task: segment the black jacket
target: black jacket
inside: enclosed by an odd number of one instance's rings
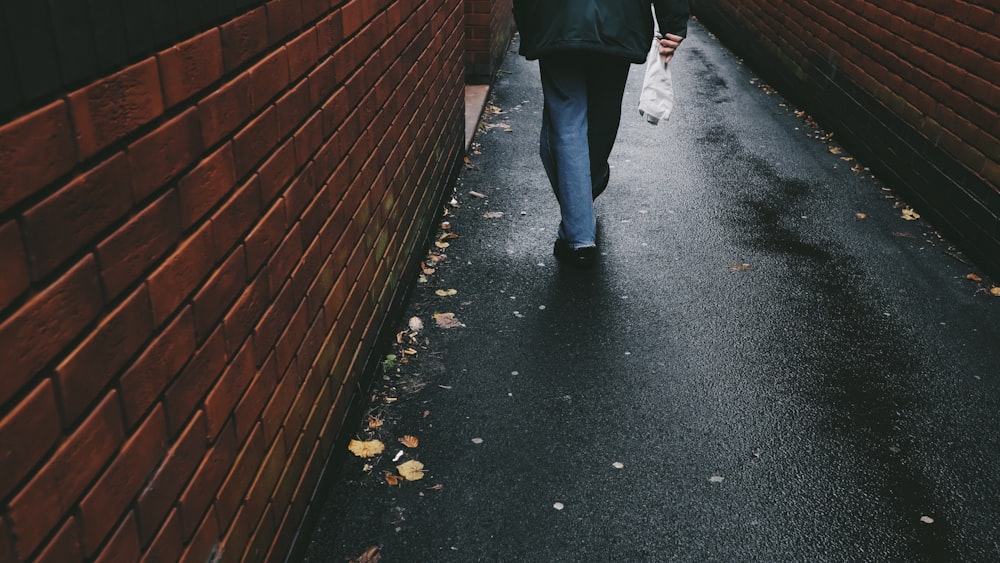
[[[528,59],[534,59],[552,52],[583,51],[621,56],[634,63],[644,63],[653,38],[653,19],[649,0],[514,0],[514,12],[520,35],[520,53]],[[688,18],[690,14],[688,0],[653,0],[660,32],[686,36]]]

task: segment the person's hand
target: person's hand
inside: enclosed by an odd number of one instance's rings
[[[660,46],[659,54],[664,65],[670,62],[676,50],[684,38],[680,36],[667,33],[664,37],[659,40]]]

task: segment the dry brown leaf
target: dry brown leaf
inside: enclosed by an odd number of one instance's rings
[[[465,327],[465,325],[456,318],[454,313],[448,312],[450,313],[435,313],[433,317],[440,328],[447,329]]]
[[[440,236],[438,240],[442,241],[459,238],[459,235],[458,235],[454,233],[445,233]]]
[[[350,559],[348,563],[379,563],[381,560],[381,555],[378,546],[372,546],[356,558]]]
[[[405,435],[398,439],[400,443],[409,448],[415,448],[419,446],[419,441],[417,437],[410,435]]]
[[[403,350],[402,349],[402,353],[406,355],[416,355],[418,351],[412,348],[407,348]]]
[[[384,471],[384,477],[387,485],[392,486],[398,486],[401,481],[401,477],[392,473],[388,471]]]
[[[437,484],[427,488],[426,490],[430,490],[439,491],[443,489],[445,485],[441,484]]]
[[[902,210],[901,217],[905,220],[911,221],[919,219],[920,215],[911,208],[907,207]]]
[[[434,245],[438,248],[444,249],[450,247],[449,243],[440,241],[435,241]]]
[[[743,264],[730,264],[727,268],[731,271],[747,271],[751,269],[751,264],[741,263]]]
[[[869,216],[865,213],[861,212],[855,214],[858,219],[867,219],[868,217]]]
[[[367,425],[368,429],[375,429],[383,426],[384,422],[381,418],[370,416],[368,417]]]
[[[971,274],[967,274],[966,278],[970,280],[975,282],[979,282],[983,280],[982,279],[981,277],[974,273],[969,273]]]
[[[444,230],[447,230],[451,228],[451,223],[447,221],[445,221],[440,224],[440,228]]]
[[[992,296],[1000,297],[1000,286],[993,286],[989,291]]]
[[[453,296],[457,294],[457,289],[439,289],[435,291],[435,294],[442,297],[446,297]]]
[[[488,212],[483,214],[483,217],[487,219],[495,219],[500,218],[504,216],[504,212],[495,211],[493,212]]]
[[[424,476],[424,465],[420,462],[415,460],[411,460],[397,466],[397,470],[400,476],[409,481],[421,480]]]
[[[840,148],[835,146],[831,146],[827,148],[831,154],[839,154],[842,152]]]
[[[381,441],[377,440],[362,441],[356,440],[352,440],[349,444],[349,450],[357,456],[364,458],[374,457],[384,451],[384,445]]]

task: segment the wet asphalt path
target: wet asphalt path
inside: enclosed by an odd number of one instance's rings
[[[672,66],[678,107],[667,125],[649,126],[635,113],[642,68],[633,66],[609,188],[598,202],[602,260],[591,272],[564,271],[550,256],[558,212],[536,153],[542,99],[535,64],[510,54],[493,92],[502,114],[489,116],[458,187],[448,259],[414,291],[408,314],[424,320],[416,357],[386,383],[397,401],[376,403],[387,423],[376,432],[388,449],[367,474],[360,459],[349,458],[312,536],[307,561],[343,561],[377,545],[385,561],[998,561],[1000,553],[1000,301],[965,276],[976,271],[924,222],[902,220],[898,201],[868,174],[858,174],[821,134],[695,23]],[[398,450],[426,465],[425,479],[388,488],[382,476]],[[452,311],[466,327],[441,330],[430,316]],[[417,449],[405,449],[395,440],[406,433],[421,439]],[[454,288],[458,294],[439,298],[433,290]]]

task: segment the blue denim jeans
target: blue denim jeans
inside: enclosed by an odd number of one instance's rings
[[[550,183],[560,205],[561,219],[558,236],[567,242],[570,248],[594,246],[596,226],[593,202],[607,184],[610,171],[608,161],[619,127],[622,99],[630,63],[623,58],[587,53],[559,53],[544,56],[539,60],[544,99],[543,121],[540,138],[540,155]]]

